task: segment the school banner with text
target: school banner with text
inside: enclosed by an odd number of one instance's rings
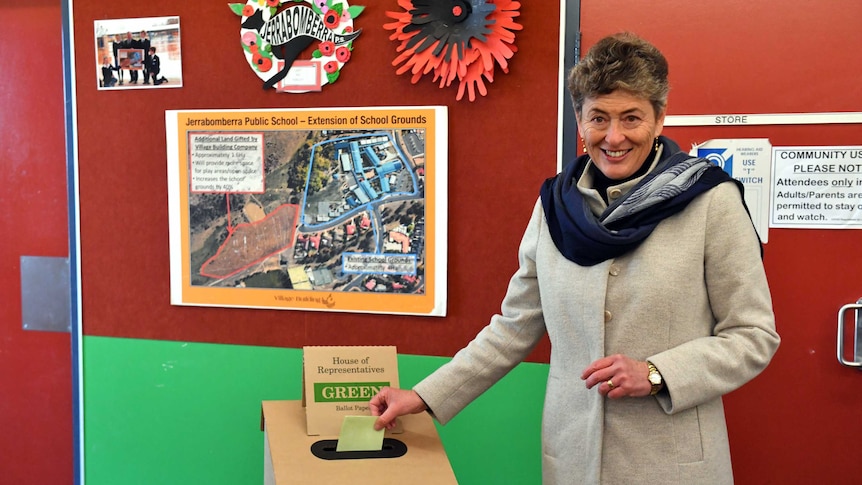
[[[406,314],[444,316],[446,311],[447,115],[446,107],[377,107],[310,109],[166,111],[171,279],[171,303],[184,305]]]

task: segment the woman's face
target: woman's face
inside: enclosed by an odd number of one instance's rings
[[[600,171],[610,179],[619,180],[633,175],[641,166],[652,149],[655,138],[663,131],[664,113],[655,114],[651,101],[618,89],[610,94],[586,98],[578,122],[578,131],[584,141],[587,153]]]

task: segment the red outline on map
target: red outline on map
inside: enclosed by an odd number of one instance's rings
[[[216,254],[203,263],[200,269],[200,275],[212,278],[224,278],[229,277],[265,260],[293,245],[296,231],[296,225],[293,226],[292,231],[288,238],[288,244],[280,247],[274,251],[259,258],[227,274],[222,275],[212,274],[205,272],[206,267],[220,256],[223,250],[231,244],[231,240],[237,232],[255,226],[262,225],[281,211],[289,208],[294,211],[294,222],[299,211],[299,206],[294,204],[287,204],[281,205],[261,220],[253,223],[244,223],[240,224],[235,227],[230,227],[230,210],[228,201],[228,236],[218,250]],[[229,201],[229,194],[227,194]]]

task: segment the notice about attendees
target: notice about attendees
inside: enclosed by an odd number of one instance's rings
[[[189,133],[190,189],[191,193],[262,193],[264,189],[263,156],[263,133]]]
[[[773,147],[773,173],[772,206],[770,227],[783,228],[862,228],[862,146],[847,146],[843,147]]]

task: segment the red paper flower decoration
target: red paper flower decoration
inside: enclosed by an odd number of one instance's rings
[[[396,21],[383,25],[386,29],[395,31],[390,35],[390,40],[400,41],[397,50],[400,54],[391,64],[398,67],[397,74],[412,72],[412,83],[417,83],[422,76],[433,71],[433,81],[439,81],[439,88],[448,87],[457,77],[459,86],[456,99],[461,100],[466,90],[470,102],[475,100],[477,90],[483,97],[488,93],[483,79],[493,83],[494,66],[498,63],[503,72],[508,72],[508,62],[517,50],[514,31],[521,30],[522,26],[513,20],[519,15],[520,2],[510,0],[397,0],[405,12],[385,12]]]
[[[324,56],[331,56],[335,51],[335,44],[330,41],[324,41],[319,44],[319,49],[323,57]]]

